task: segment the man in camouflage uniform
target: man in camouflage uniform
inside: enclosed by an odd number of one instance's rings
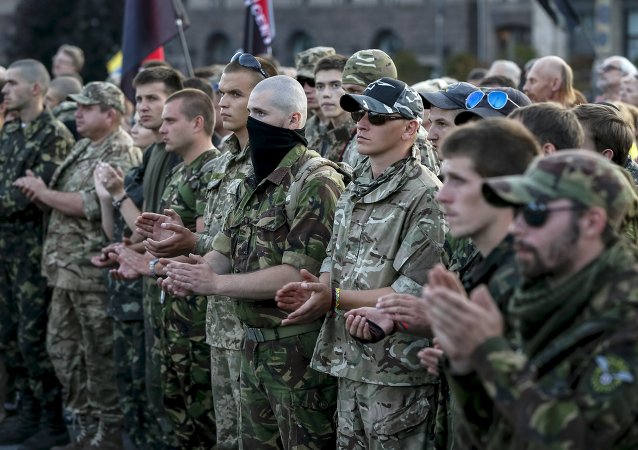
[[[291,283],[278,292],[277,300],[284,302],[312,294],[298,310],[290,314],[285,324],[305,323],[328,312],[316,345],[311,365],[315,370],[338,377],[338,416],[337,447],[347,449],[388,449],[427,448],[432,437],[437,379],[419,367],[418,350],[429,344],[427,340],[405,333],[403,329],[391,334],[396,325],[389,319],[372,335],[369,322],[377,319],[375,305],[379,296],[396,292],[418,295],[430,269],[442,259],[445,224],[435,196],[440,184],[436,176],[419,163],[419,150],[414,144],[422,121],[423,105],[418,93],[399,80],[382,78],[368,85],[361,95],[348,94],[341,98],[341,106],[356,118],[359,151],[369,158],[355,170],[355,177],[339,200],[331,242],[318,279],[306,275],[306,283]]]
[[[47,349],[64,390],[66,408],[76,414],[99,422],[94,436],[78,436],[87,447],[104,449],[121,448],[121,412],[118,404],[112,353],[112,324],[107,314],[108,301],[101,271],[90,263],[90,257],[100,252],[105,243],[100,224],[100,206],[93,179],[93,172],[98,162],[107,162],[126,171],[141,162],[141,151],[134,146],[130,137],[119,127],[124,113],[124,95],[114,84],[92,81],[80,93],[71,97],[79,104],[76,119],[78,131],[84,138],[75,145],[69,155],[55,172],[48,187],[41,178],[31,174],[14,182],[31,200],[52,208],[43,249],[43,271],[53,289],[50,315],[47,331]]]
[[[485,284],[502,312],[506,314],[509,300],[519,283],[520,277],[514,260],[513,237],[507,233],[515,215],[512,209],[494,207],[483,199],[481,191],[482,181],[486,177],[522,174],[534,157],[540,154],[540,147],[531,133],[523,126],[513,121],[501,119],[490,119],[455,129],[447,137],[441,148],[444,159],[442,166],[443,184],[436,197],[443,210],[449,227],[449,235],[457,239],[469,238],[478,250],[477,255],[470,263],[459,268],[458,275],[465,291],[470,292],[479,285]],[[394,320],[403,323],[411,333],[423,336],[431,335],[424,300],[407,295],[395,294],[379,298],[377,308]],[[454,437],[463,431],[454,428],[451,422],[451,412],[447,383],[443,377],[438,398],[436,438],[435,448],[452,448]],[[439,359],[442,350],[430,347],[425,349],[422,359]],[[462,260],[465,255],[452,255],[452,261]],[[492,144],[497,140],[502,144],[497,147]]]
[[[456,443],[461,448],[513,449],[576,448],[635,448],[638,444],[638,433],[634,412],[638,407],[636,388],[638,345],[635,329],[637,314],[635,300],[638,284],[634,254],[617,234],[621,223],[638,212],[632,185],[618,167],[596,153],[571,150],[535,159],[523,175],[487,179],[483,186],[483,196],[496,206],[518,207],[518,212],[512,228],[517,262],[524,282],[511,298],[505,319],[485,287],[474,289],[468,302],[466,294],[449,287],[435,286],[424,291],[428,313],[434,333],[449,359],[448,378],[458,405],[458,417],[471,432],[471,439]],[[513,332],[522,339],[515,347],[506,339],[504,321],[514,326]]]
[[[377,49],[370,49],[357,51],[347,60],[342,75],[342,85],[346,94],[360,94],[369,84],[378,79],[384,77],[397,79],[397,71],[393,61],[384,51]],[[427,131],[421,126],[418,133],[416,143],[420,150],[421,158],[421,163],[435,174],[439,174],[439,160],[427,138]],[[342,160],[354,168],[365,157],[358,152],[356,136],[353,136],[345,149]]]
[[[308,148],[313,149],[329,160],[336,162],[342,161],[342,156],[348,143],[356,131],[355,124],[348,113],[340,107],[339,100],[345,92],[342,86],[341,77],[347,58],[342,55],[332,55],[320,59],[316,64],[314,69],[316,94],[317,100],[324,116],[330,122],[324,131],[308,141]]]
[[[315,80],[314,68],[317,61],[324,57],[335,55],[335,50],[331,47],[313,47],[298,53],[295,57],[295,68],[297,72],[297,80],[302,86],[306,95],[308,106],[308,119],[305,128],[305,137],[310,142],[315,141],[319,135],[323,133],[330,122],[323,114],[316,97]]]
[[[180,223],[175,223],[167,216],[145,212],[139,221],[142,234],[156,241],[147,245],[155,256],[171,257],[190,252],[203,256],[212,251],[213,238],[222,227],[227,215],[235,205],[235,192],[237,187],[252,170],[246,122],[248,116],[247,105],[250,94],[255,85],[263,79],[263,74],[251,67],[245,67],[234,61],[225,66],[219,85],[221,117],[225,128],[233,132],[224,142],[222,155],[207,163],[202,169],[206,191],[207,202],[198,213],[203,214],[205,232],[193,233]],[[238,445],[238,427],[240,390],[239,381],[240,351],[244,330],[235,312],[234,303],[228,296],[209,296],[206,317],[206,341],[210,347],[211,380],[217,432],[217,447],[221,449],[235,449]],[[164,240],[153,234],[155,223],[164,222],[166,228],[175,234]],[[276,75],[276,69],[262,58],[257,58],[264,72],[270,76]]]
[[[45,279],[40,275],[43,229],[42,211],[28,199],[13,183],[28,171],[48,182],[73,145],[73,138],[66,128],[44,108],[44,97],[49,81],[49,76],[44,65],[34,60],[21,60],[13,63],[7,71],[3,92],[8,110],[17,115],[18,119],[5,123],[0,136],[0,255],[2,274],[0,301],[0,357],[9,369],[16,373],[16,388],[20,395],[18,422],[6,421],[0,429],[0,445],[23,443],[24,448],[37,448],[41,444],[52,446],[68,442],[68,437],[62,420],[61,389],[45,347],[45,334],[50,296]]]
[[[334,448],[334,425],[332,421],[336,397],[334,380],[307,367],[320,325],[319,320],[306,325],[280,327],[286,313],[278,308],[274,300],[276,290],[288,282],[299,279],[299,269],[304,268],[316,273],[324,257],[337,199],[344,187],[342,178],[329,161],[317,159],[317,154],[306,149],[304,137],[299,132],[306,120],[306,98],[300,84],[286,76],[275,76],[260,82],[252,92],[248,104],[250,115],[247,124],[251,148],[252,174],[242,183],[237,185],[237,205],[229,214],[223,227],[214,240],[213,251],[193,265],[176,263],[168,264],[168,289],[229,296],[236,300],[236,312],[246,330],[241,358],[240,448]],[[302,169],[310,165],[318,165],[306,174]]]
[[[72,133],[77,141],[80,137],[77,133],[75,123],[75,112],[77,109],[77,104],[73,101],[67,99],[69,95],[77,94],[82,90],[82,85],[78,79],[72,76],[65,75],[56,78],[52,80],[46,94],[45,101],[46,106],[51,109],[52,114],[65,125]]]

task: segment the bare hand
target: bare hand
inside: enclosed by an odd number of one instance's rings
[[[408,294],[402,294],[394,293],[382,296],[378,299],[376,307],[381,311],[391,316],[393,320],[400,323],[407,332],[420,336],[431,336],[430,324],[427,315],[425,300]]]
[[[34,173],[30,170],[26,170],[26,176],[17,179],[13,184],[15,186],[21,189],[23,193],[29,200],[34,201],[38,201],[41,199],[39,197],[41,193],[47,189],[47,187],[41,177],[36,177]]]
[[[394,329],[394,322],[390,315],[372,307],[361,307],[349,311],[344,314],[346,321],[346,328],[352,336],[356,337],[362,340],[373,341],[377,340],[370,330],[370,325],[368,321],[372,322],[382,329],[386,336],[391,334]]]
[[[190,296],[195,294],[193,292],[185,289],[179,288],[174,284],[170,278],[164,278],[160,277],[157,281],[158,286],[163,290],[167,292],[176,297],[185,297]]]
[[[145,246],[147,251],[157,257],[162,258],[168,258],[186,254],[193,251],[196,245],[196,237],[194,233],[184,226],[180,216],[174,211],[170,209],[165,209],[165,215],[153,213],[144,213],[137,218],[136,223],[136,232],[147,238],[145,242]]]
[[[434,347],[427,347],[418,352],[418,356],[420,360],[420,364],[427,369],[428,373],[439,376],[439,367],[444,354],[443,350],[440,347],[436,338],[434,338]]]
[[[104,167],[105,163],[99,162],[96,166],[93,173],[93,177],[96,193],[101,201],[109,201],[112,199],[111,195],[104,185],[106,178],[104,175]]]
[[[202,256],[191,254],[189,256],[195,263],[185,263],[172,261],[166,265],[167,280],[170,280],[170,285],[174,287],[176,291],[187,291],[199,295],[213,295],[218,293],[217,291],[219,275],[215,273]]]
[[[111,197],[118,198],[122,196],[125,192],[124,187],[124,175],[122,171],[119,167],[114,168],[110,164],[102,162],[100,165],[100,176],[102,183],[106,190],[110,193]]]
[[[149,263],[152,259],[151,255],[143,254],[139,253],[127,246],[122,246],[114,249],[118,256],[117,260],[120,264],[120,273],[124,272],[130,274],[129,268],[134,271],[139,275],[144,276],[150,276],[152,275],[148,267]]]
[[[438,264],[428,272],[428,283],[426,287],[443,287],[453,291],[468,296],[457,274],[448,270],[441,264]]]
[[[277,307],[285,311],[291,312],[295,311],[309,299],[312,293],[313,292],[301,287],[303,282],[312,283],[318,283],[320,279],[305,269],[301,269],[300,274],[303,281],[301,282],[292,282],[285,285],[277,291],[275,298],[277,303]]]
[[[284,290],[290,292],[291,289],[299,289],[300,299],[309,294],[310,295],[299,308],[289,314],[287,318],[282,321],[281,326],[310,323],[324,316],[330,309],[332,301],[332,291],[329,286],[318,281],[316,282],[309,282],[305,281],[292,283],[284,286],[280,291]],[[297,286],[290,286],[291,284]]]

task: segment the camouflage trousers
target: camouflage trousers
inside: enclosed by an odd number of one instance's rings
[[[221,450],[231,450],[238,448],[239,422],[240,382],[241,350],[210,347],[211,382],[216,425],[217,429],[217,448]]]
[[[150,449],[155,448],[152,438],[152,431],[150,425],[154,420],[149,411],[146,395],[145,378],[145,347],[143,322],[135,320],[129,321],[113,320],[113,353],[116,381],[119,397],[119,401],[123,414],[125,427],[132,441],[138,449]]]
[[[337,409],[338,416],[337,437],[337,445],[339,449],[397,450],[412,449],[429,449],[432,438],[431,433],[433,426],[433,411],[430,411],[430,401],[435,401],[437,385],[409,386],[402,387],[379,385],[338,378],[339,391]]]
[[[60,393],[61,387],[55,375],[54,369],[46,349],[46,330],[51,291],[47,288],[45,279],[40,275],[41,247],[38,236],[22,229],[14,234],[8,229],[2,228],[2,241],[6,246],[0,249],[0,357],[3,361],[7,370],[15,379],[15,387],[20,392],[30,391],[43,406],[54,401]]]
[[[205,342],[205,331],[206,297],[191,297],[184,299],[167,296],[164,311],[161,342],[161,370],[164,408],[172,425],[174,437],[172,443],[174,447],[185,450],[198,449],[207,450],[214,447],[216,442],[216,429],[211,386],[210,348]]]
[[[122,415],[118,400],[113,359],[113,327],[112,320],[107,313],[107,292],[82,292],[55,287],[53,291],[49,321],[47,329],[47,348],[55,369],[56,374],[63,387],[64,404],[67,409],[85,416],[98,419],[107,424],[121,424]]]
[[[318,334],[318,330],[304,334],[260,343],[245,339],[243,345],[241,365],[240,429],[240,449],[328,449],[335,448],[335,428],[334,419],[337,391],[336,380],[328,375],[310,369],[309,365]]]
[[[148,436],[154,440],[152,448],[169,448],[168,442],[172,441],[172,428],[171,423],[166,414],[163,402],[163,393],[161,377],[161,345],[163,313],[163,306],[160,302],[160,290],[154,278],[144,278],[144,285],[143,307],[144,313],[145,359],[145,376],[146,396],[150,413],[154,419],[149,425],[151,431]]]

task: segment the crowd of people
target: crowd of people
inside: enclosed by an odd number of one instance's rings
[[[110,81],[82,81],[83,50],[63,45],[54,58],[51,75],[43,63],[29,58],[12,62],[1,75],[0,194],[1,285],[0,306],[0,445],[19,445],[20,450],[203,449],[616,449],[638,447],[638,303],[638,173],[636,140],[638,120],[638,69],[623,56],[609,56],[598,69],[598,96],[590,102],[574,88],[572,70],[564,60],[551,54],[531,61],[522,69],[513,61],[497,60],[487,69],[474,69],[465,81],[442,78],[406,85],[389,54],[368,48],[345,57],[330,47],[313,47],[296,54],[294,70],[279,68],[275,59],[239,52],[226,64],[199,68],[191,79],[163,62],[145,63],[133,81],[135,105]]]

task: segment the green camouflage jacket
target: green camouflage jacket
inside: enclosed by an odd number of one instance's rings
[[[338,203],[333,233],[327,255],[321,267],[321,272],[330,273],[332,286],[350,290],[369,290],[391,286],[396,292],[419,295],[427,279],[428,269],[441,262],[446,228],[442,213],[435,199],[440,182],[430,171],[418,163],[418,149],[414,145],[412,156],[395,163],[377,178],[373,180],[370,163],[360,165],[355,173],[356,178],[348,186]],[[327,315],[314,351],[311,367],[331,375],[369,383],[398,386],[418,385],[437,381],[420,366],[417,352],[428,345],[428,341],[406,333],[397,332],[374,344],[362,343],[352,338],[346,330],[342,311]]]
[[[327,126],[326,125],[322,126],[317,116],[313,115],[307,119],[304,129],[304,134],[306,139],[309,143],[313,143],[319,140],[321,135],[324,133]]]
[[[638,164],[629,157],[628,157],[624,167],[630,174],[635,185],[638,185]]]
[[[325,131],[314,136],[312,142],[308,137],[308,148],[316,151],[325,158],[335,162],[341,162],[343,154],[348,144],[356,132],[356,124],[350,117],[344,124],[336,128],[330,123]]]
[[[602,262],[600,258],[560,285],[551,287],[549,294],[563,300],[552,313],[536,317],[536,325],[528,330],[521,343],[523,351],[513,349],[508,339],[501,337],[488,339],[475,352],[472,359],[477,375],[451,377],[451,387],[466,423],[472,424],[473,440],[460,443],[460,448],[509,449],[623,449],[638,448],[638,428],[636,422],[638,407],[638,335],[636,324],[638,317],[638,269],[633,255],[616,257],[624,251],[620,244],[602,254],[608,259]],[[529,288],[515,292],[510,302],[515,304]],[[535,299],[535,304],[542,307],[547,295]],[[531,346],[539,335],[545,338],[539,345]]]
[[[326,247],[330,239],[336,203],[344,187],[342,175],[330,166],[323,166],[310,174],[303,183],[295,183],[295,176],[309,159],[318,155],[299,144],[292,148],[272,173],[256,185],[255,180],[252,176],[238,186],[236,207],[230,213],[222,230],[215,236],[214,249],[231,259],[231,273],[245,273],[285,264],[317,274],[326,253]],[[277,308],[275,300],[257,301],[237,298],[237,314],[242,322],[251,327],[273,328],[279,325],[287,313]],[[298,189],[297,204],[286,207],[293,189]],[[291,224],[289,219],[288,208],[295,212]]]
[[[73,145],[74,141],[70,133],[64,125],[53,117],[50,111],[46,110],[36,118],[25,126],[18,120],[5,123],[0,135],[0,224],[7,226],[14,225],[21,228],[28,222],[33,223],[40,231],[42,219],[42,211],[26,197],[19,188],[12,186],[15,180],[25,175],[27,170],[33,171],[35,175],[40,177],[48,184],[57,167],[63,162]]]
[[[80,192],[83,203],[83,217],[71,217],[53,209],[50,216],[43,251],[43,273],[48,279],[50,285],[67,289],[81,291],[105,291],[101,269],[94,267],[89,260],[92,256],[98,255],[106,241],[101,229],[100,203],[95,190],[93,179],[93,172],[98,162],[106,162],[126,172],[133,167],[140,164],[142,157],[141,151],[133,145],[132,139],[121,128],[106,137],[98,146],[93,146],[88,138],[77,142],[69,155],[54,173],[50,183],[51,189],[63,192]]]
[[[200,204],[198,212],[204,216],[205,232],[197,234],[196,252],[202,256],[212,250],[212,242],[216,234],[222,228],[228,214],[234,208],[236,199],[235,195],[238,187],[252,171],[252,166],[249,155],[249,144],[243,150],[234,134],[226,139],[222,148],[223,153],[218,157],[208,162],[203,169],[206,186],[206,201],[205,205]],[[206,342],[213,347],[235,350],[240,350],[244,331],[235,310],[235,302],[227,296],[210,296],[208,299],[206,317]]]

